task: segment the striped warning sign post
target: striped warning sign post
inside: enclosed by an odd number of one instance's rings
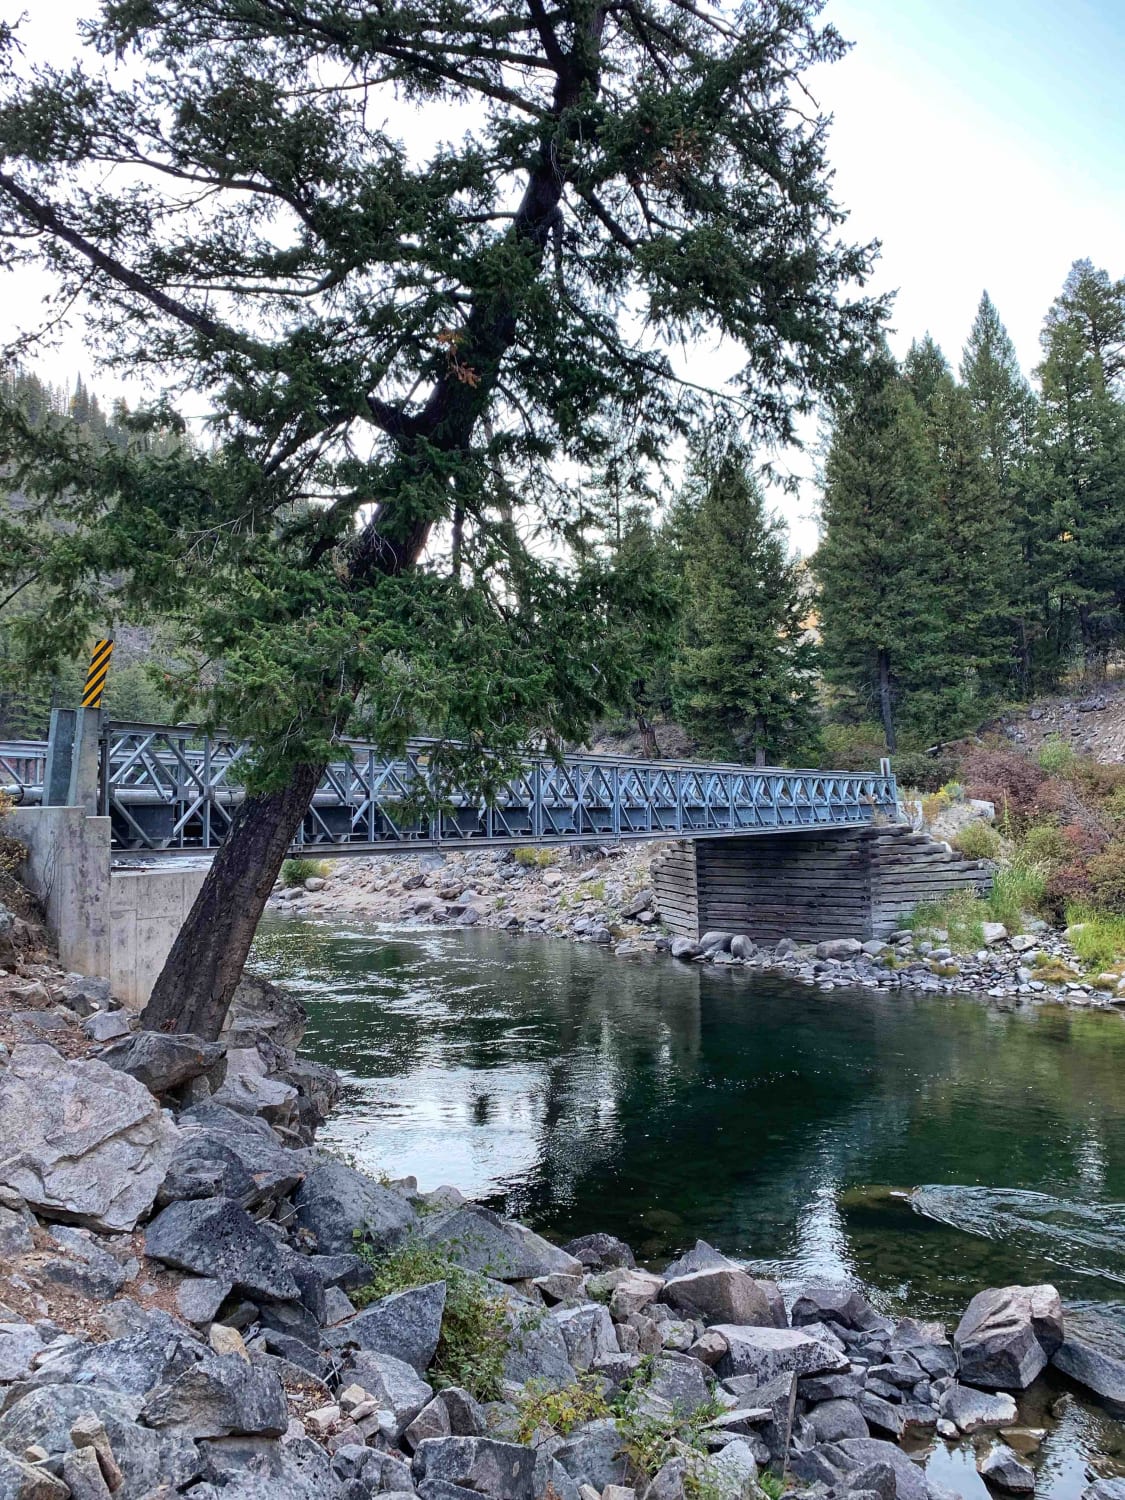
[[[100,639],[95,644],[80,707],[94,709],[100,708],[113,650],[114,643],[112,639]]]

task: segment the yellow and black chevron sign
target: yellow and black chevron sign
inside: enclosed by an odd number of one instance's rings
[[[95,644],[81,702],[83,708],[99,709],[107,678],[114,644],[113,639],[100,639]]]

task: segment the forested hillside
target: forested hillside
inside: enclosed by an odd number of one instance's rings
[[[39,578],[4,600],[0,621],[0,738],[42,738],[47,734],[51,707],[77,705],[88,662],[84,652],[63,660],[55,670],[28,671],[19,639],[21,629],[32,628],[51,586]],[[92,444],[123,449],[130,439],[123,409],[107,411],[79,375],[72,391],[45,383],[32,372],[12,367],[0,372],[3,401],[18,405],[31,423],[59,422],[75,429]],[[137,624],[115,628],[115,654],[103,703],[118,719],[161,720],[169,711],[168,698],[152,668],[163,659],[158,629]],[[26,512],[33,503],[21,489],[4,486],[0,491],[0,505],[9,512]]]

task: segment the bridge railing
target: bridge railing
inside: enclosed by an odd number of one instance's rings
[[[878,773],[833,772],[578,754],[561,761],[530,751],[519,772],[504,779],[488,802],[472,787],[449,782],[434,740],[415,740],[400,757],[388,757],[362,742],[343,742],[341,756],[329,765],[299,830],[293,848],[337,853],[462,846],[538,844],[728,836],[823,827],[851,827],[896,816],[897,788],[886,763]],[[237,779],[246,746],[227,734],[206,734],[192,725],[171,726],[113,722],[103,728],[97,805],[111,820],[114,847],[120,851],[180,853],[209,851],[219,847],[245,794]],[[0,745],[0,775],[20,782],[24,800],[39,800],[47,746],[31,744],[4,769],[4,747]]]

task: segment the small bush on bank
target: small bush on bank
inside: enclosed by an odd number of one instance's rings
[[[1075,905],[1068,908],[1066,915],[1070,930],[1068,939],[1085,967],[1098,972],[1113,968],[1125,961],[1125,916],[1108,914],[1083,905]]]
[[[361,1242],[356,1250],[374,1270],[373,1281],[351,1296],[354,1304],[360,1308],[394,1293],[439,1281],[446,1282],[446,1298],[438,1347],[428,1375],[438,1388],[458,1386],[468,1390],[480,1401],[498,1400],[501,1394],[504,1353],[508,1342],[505,1302],[491,1292],[485,1279],[456,1265],[439,1249],[413,1241],[382,1257]]]
[[[892,769],[900,786],[914,788],[924,794],[932,794],[955,779],[959,771],[958,761],[948,756],[929,756],[922,753],[905,753],[892,756]]]
[[[517,1430],[517,1442],[528,1444],[540,1429],[547,1429],[559,1436],[566,1437],[580,1424],[612,1416],[612,1409],[606,1400],[597,1377],[585,1373],[574,1384],[557,1389],[547,1388],[534,1380],[527,1385],[519,1402],[519,1420]]]
[[[1048,878],[1047,868],[1018,853],[1010,864],[997,870],[994,876],[992,889],[984,902],[988,920],[1003,923],[1011,935],[1023,931],[1023,913],[1041,911],[1045,903]]]
[[[1026,831],[1022,844],[1023,852],[1030,861],[1048,867],[1048,870],[1065,862],[1069,852],[1069,846],[1059,826],[1053,822],[1034,825]]]
[[[1105,912],[1117,916],[1125,916],[1125,839],[1117,839],[1110,842],[1102,851],[1091,858],[1088,867],[1089,878],[1094,904]]]
[[[1040,745],[1036,758],[1038,767],[1049,774],[1066,776],[1074,770],[1077,759],[1073,746],[1055,736],[1050,736]]]
[[[953,846],[967,858],[996,860],[1001,852],[1002,840],[996,829],[982,819],[978,819],[959,831],[952,839]]]
[[[515,849],[514,854],[515,862],[522,868],[546,868],[558,863],[558,852],[552,849],[526,846]]]
[[[963,762],[962,772],[968,796],[992,802],[999,813],[1006,805],[1017,820],[1028,821],[1035,811],[1037,796],[1046,778],[1046,773],[1025,755],[1009,750],[980,748],[971,750]]]
[[[1103,811],[1111,825],[1116,829],[1125,831],[1125,787],[1119,787],[1108,796],[1103,806]]]
[[[291,858],[284,861],[281,868],[280,877],[283,885],[287,887],[301,887],[309,878],[324,878],[328,872],[327,863],[321,859],[303,858]]]

